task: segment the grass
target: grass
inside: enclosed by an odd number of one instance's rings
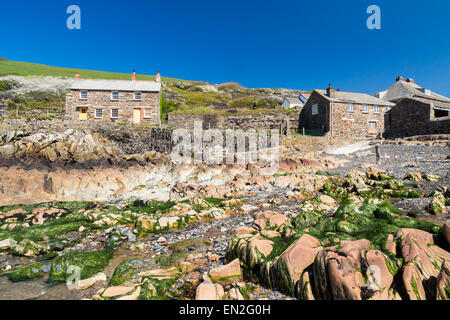
[[[79,71],[82,78],[95,79],[122,80],[131,80],[131,74],[125,73],[121,73],[81,69],[57,67],[33,63],[4,60],[0,60],[0,76],[14,74],[12,75],[27,76],[44,76],[65,77],[72,78]],[[155,80],[155,76],[147,75],[138,75],[138,80]],[[174,78],[162,77],[162,81],[186,81]]]

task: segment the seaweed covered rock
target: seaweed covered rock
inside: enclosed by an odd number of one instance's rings
[[[272,263],[272,267],[270,272],[271,276],[271,285],[285,292],[289,292],[294,295],[294,289],[296,284],[299,280],[304,270],[310,266],[313,262],[317,253],[322,250],[319,240],[307,234],[305,234],[292,244]]]
[[[438,191],[434,191],[432,195],[432,199],[430,203],[427,205],[425,209],[430,213],[434,215],[440,216],[444,216],[448,214],[448,211],[446,205],[446,199],[443,193]]]
[[[34,241],[27,239],[23,239],[22,241],[16,244],[11,248],[14,255],[18,255],[23,256],[32,257],[47,253],[49,249],[46,245],[42,244],[35,243]]]
[[[53,260],[50,272],[49,282],[63,282],[69,280],[86,279],[96,274],[104,269],[113,255],[112,250],[107,250],[103,251],[79,252],[72,251],[58,257]]]
[[[45,276],[50,270],[51,264],[49,263],[36,263],[16,270],[8,274],[8,279],[13,282],[17,282],[41,278]]]
[[[427,232],[416,229],[401,228],[397,233],[397,237],[401,239],[400,245],[401,253],[405,263],[403,270],[403,283],[408,297],[412,300],[424,300],[428,298],[435,298],[435,286],[436,278],[440,273],[442,264],[446,260],[450,260],[450,253],[439,247],[434,242],[433,235]]]
[[[240,266],[240,262],[239,259],[236,259],[226,265],[213,269],[209,272],[209,276],[213,282],[217,282],[223,284],[228,284],[242,279],[242,274]]]
[[[450,260],[445,260],[441,266],[441,270],[437,278],[436,292],[436,296],[437,300],[450,300]]]

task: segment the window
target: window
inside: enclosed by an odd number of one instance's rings
[[[99,119],[102,118],[103,111],[104,110],[100,108],[96,108],[95,111],[95,118]]]
[[[152,112],[151,108],[145,108],[144,111],[144,118],[151,118],[152,114]]]
[[[374,107],[374,112],[375,114],[379,114],[380,112],[380,107],[376,105]]]
[[[390,109],[391,111],[391,107],[389,106],[386,107],[386,111],[387,113]]]
[[[111,96],[111,100],[118,101],[119,99],[119,92],[114,92],[116,91],[112,92]]]
[[[312,115],[316,115],[319,114],[318,107],[317,103],[316,105],[315,103],[312,107]]]
[[[87,100],[88,98],[88,91],[80,91],[80,100]]]
[[[368,109],[368,105],[362,105],[362,112],[364,113],[368,113],[369,112]]]
[[[354,111],[354,105],[352,104],[348,104],[348,112],[353,113]]]
[[[376,122],[374,121],[370,121],[369,124],[369,128],[372,129],[376,129]]]
[[[116,119],[118,118],[119,110],[120,109],[113,108],[115,109],[111,109],[111,118]]]
[[[141,100],[141,92],[135,92],[134,95],[134,100]]]

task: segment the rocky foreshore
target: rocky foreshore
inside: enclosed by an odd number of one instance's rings
[[[449,146],[409,142],[383,145],[381,164],[376,164],[373,149],[361,150],[345,155],[332,155],[320,152],[301,152],[301,146],[280,147],[281,157],[278,169],[262,165],[173,165],[168,156],[151,151],[137,152],[138,148],[124,150],[117,135],[114,141],[108,134],[65,127],[61,121],[61,129],[50,134],[40,127],[24,131],[26,126],[1,132],[1,158],[18,161],[4,164],[0,170],[0,299],[94,299],[98,300],[173,299],[205,299],[408,300],[433,300],[450,299],[450,231]]]

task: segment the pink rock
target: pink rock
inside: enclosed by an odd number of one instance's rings
[[[222,300],[225,294],[223,288],[220,284],[216,284],[204,282],[197,287],[196,293],[195,300]]]

